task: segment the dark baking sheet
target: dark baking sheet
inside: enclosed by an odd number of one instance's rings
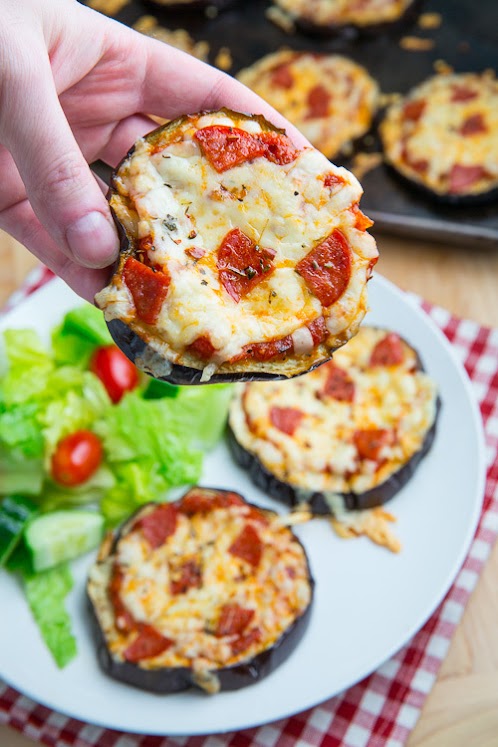
[[[343,53],[364,65],[378,81],[384,93],[404,92],[434,73],[434,63],[441,59],[459,72],[498,69],[498,0],[427,0],[421,3],[421,12],[436,12],[442,15],[442,23],[438,29],[423,30],[413,21],[407,21],[402,27],[377,36],[353,39],[313,37],[299,32],[287,34],[268,20],[264,14],[270,3],[266,0],[242,0],[213,19],[206,18],[202,11],[174,12],[159,8],[146,0],[133,0],[115,17],[128,25],[132,25],[144,14],[155,14],[160,24],[168,28],[186,28],[196,40],[207,40],[210,45],[210,61],[214,63],[218,49],[228,46],[233,58],[233,65],[229,72],[233,75],[266,54],[284,46],[299,50]],[[482,207],[442,206],[401,183],[383,164],[364,175],[361,180],[365,191],[361,207],[375,222],[375,230],[475,246],[498,247],[498,201]],[[427,51],[409,51],[401,48],[398,41],[407,35],[435,40],[434,47]],[[379,150],[375,137],[368,149]]]

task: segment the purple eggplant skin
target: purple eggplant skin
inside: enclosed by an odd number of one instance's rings
[[[437,415],[434,423],[427,433],[421,449],[402,467],[381,484],[361,494],[351,492],[342,494],[345,510],[361,510],[373,508],[384,504],[396,495],[412,477],[423,458],[430,450],[436,435]],[[296,507],[304,502],[302,487],[297,490],[291,485],[281,480],[268,470],[255,455],[245,449],[238,441],[233,431],[229,425],[228,432],[228,444],[235,461],[248,473],[253,483],[268,495],[292,508]],[[320,516],[333,514],[332,510],[323,493],[318,491],[311,491],[305,501],[314,515]],[[437,414],[440,410],[440,398],[437,401]]]
[[[345,510],[361,510],[383,505],[396,495],[412,477],[424,456],[430,451],[436,435],[438,418],[441,407],[441,398],[437,396],[434,422],[428,431],[420,450],[414,454],[404,466],[379,485],[361,494],[351,492],[341,494]],[[303,488],[296,489],[290,484],[279,479],[264,466],[258,457],[243,447],[238,440],[229,422],[226,433],[229,447],[234,460],[247,471],[253,483],[267,494],[279,501],[293,508],[303,503]],[[310,491],[305,501],[314,515],[332,515],[332,510],[323,493],[319,491]],[[419,352],[415,350],[416,356],[416,366],[419,371],[425,371]]]
[[[97,618],[92,604],[91,610],[97,646],[97,653],[99,664],[103,672],[112,678],[146,691],[159,694],[170,694],[184,691],[191,688],[199,688],[194,678],[192,670],[186,667],[166,668],[159,670],[148,670],[129,662],[120,662],[113,658],[106,644],[105,637]],[[312,602],[306,609],[270,648],[247,660],[212,672],[218,677],[221,691],[233,691],[256,683],[269,675],[293,652],[306,632],[311,616]],[[313,598],[314,582],[310,577],[310,584]]]
[[[398,33],[413,23],[419,15],[423,0],[413,0],[400,17],[394,21],[390,22],[384,22],[362,26],[351,24],[334,24],[322,25],[313,23],[311,20],[297,17],[292,19],[297,29],[305,34],[318,37],[325,37],[336,36],[348,41],[354,41],[360,39],[366,39],[384,34]]]
[[[453,207],[457,208],[464,207],[476,207],[488,205],[490,203],[498,201],[498,185],[488,190],[479,193],[469,194],[471,193],[454,194],[437,192],[427,187],[419,181],[412,179],[400,171],[393,164],[385,163],[388,169],[393,178],[406,188],[432,202],[436,202],[442,206]]]
[[[265,372],[250,372],[224,373],[212,375],[208,381],[201,381],[203,370],[172,363],[170,372],[165,375],[161,375],[161,363],[159,367],[156,371],[146,371],[151,377],[176,385],[207,385],[221,383],[285,380],[292,377],[281,374]],[[115,319],[107,323],[109,331],[115,343],[128,358],[142,370],[139,362],[148,351],[153,355],[154,351],[146,342],[121,320]],[[320,361],[292,376],[298,376],[309,372],[327,361]]]
[[[306,608],[272,646],[249,659],[241,661],[228,667],[213,670],[213,674],[219,679],[220,691],[234,691],[258,682],[269,675],[291,655],[305,634],[311,618],[314,596],[315,582],[312,575],[307,554],[300,540],[294,535],[295,541],[303,547],[307,567],[310,590],[310,601]],[[170,694],[184,691],[193,688],[202,690],[196,681],[192,669],[185,667],[154,669],[146,669],[137,664],[115,660],[110,652],[91,597],[87,589],[87,597],[97,650],[97,658],[102,671],[112,678],[142,690],[158,694]],[[114,532],[113,541],[108,543],[105,559],[112,554],[123,532],[133,524],[139,514],[145,509],[158,504],[144,504]],[[219,493],[234,492],[216,488],[205,488]],[[256,504],[247,504],[261,511]]]

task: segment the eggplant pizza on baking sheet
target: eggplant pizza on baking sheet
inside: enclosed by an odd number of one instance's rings
[[[392,103],[442,71],[458,74],[478,74],[497,69],[498,5],[492,0],[483,0],[476,13],[471,0],[373,0],[357,3],[287,0],[261,0],[208,3],[190,0],[180,2],[132,0],[118,4],[110,0],[85,0],[89,4],[116,15],[117,19],[190,51],[235,76],[242,72],[247,84],[252,70],[255,90],[279,108],[303,130],[332,160],[355,170],[365,190],[363,209],[375,222],[375,228],[403,234],[492,247],[498,244],[498,214],[495,201],[489,201],[496,161],[496,150],[486,151],[487,162],[458,163],[454,175],[452,198],[444,204],[432,197],[442,192],[440,187],[423,192],[420,173],[399,179],[390,149],[384,159],[375,114],[378,103]],[[346,59],[337,75],[347,75],[347,68],[356,65],[365,73],[352,72],[353,84],[350,91],[342,84],[334,87],[335,97],[324,70],[330,57]],[[479,167],[485,175],[471,189],[473,199],[468,200],[458,182],[471,180]],[[343,132],[328,133],[324,121],[342,115]],[[279,60],[296,53],[296,60],[287,70],[274,72]],[[477,145],[482,135],[466,130],[466,144]],[[267,85],[271,68],[281,86]],[[318,76],[323,81],[317,86],[313,82]],[[291,79],[297,69],[297,84]],[[354,110],[355,94],[358,106]]]

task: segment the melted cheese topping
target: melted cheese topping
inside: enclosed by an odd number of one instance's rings
[[[359,494],[378,486],[401,468],[421,449],[428,431],[435,421],[437,393],[435,383],[419,369],[416,354],[407,344],[403,345],[403,363],[393,366],[371,366],[369,360],[375,345],[387,335],[385,330],[363,326],[354,339],[334,355],[333,362],[289,382],[252,383],[241,387],[231,405],[230,424],[238,442],[280,480],[292,486],[304,502],[315,491],[322,492],[335,514],[343,510],[342,494],[353,492]],[[384,443],[376,460],[363,457],[359,452],[354,436],[356,431],[383,429],[393,433],[392,443]],[[342,401],[323,394],[332,364],[346,371],[354,385],[353,401]],[[273,408],[296,410],[301,414],[293,433],[288,433],[278,427],[271,415]]]
[[[253,134],[263,132],[258,121],[221,112],[188,119],[176,129],[173,141],[153,145],[146,139],[139,140],[132,155],[120,167],[116,181],[119,192],[110,202],[129,234],[152,240],[147,259],[163,268],[171,278],[168,292],[152,331],[137,319],[130,291],[119,275],[95,299],[108,320],[120,318],[169,361],[202,368],[204,364],[187,350],[198,337],[208,337],[216,350],[211,361],[215,368],[239,354],[251,343],[272,341],[290,335],[323,315],[331,333],[325,344],[333,349],[351,337],[366,311],[366,283],[378,254],[374,238],[357,228],[355,208],[363,191],[355,177],[344,169],[333,166],[316,149],[308,148],[298,152],[296,159],[282,166],[261,156],[220,173],[208,162],[194,136],[198,130],[213,125],[235,126]],[[296,264],[336,229],[340,230],[351,246],[351,277],[347,288],[334,304],[324,308],[303,279],[295,270]],[[220,282],[216,254],[225,236],[237,228],[260,247],[275,251],[274,270],[236,303]],[[326,175],[335,175],[340,182],[330,187],[324,184]],[[193,250],[202,258],[192,259]]]
[[[414,0],[274,0],[275,3],[293,18],[303,19],[317,26],[339,25],[337,26],[352,24],[356,26],[366,26],[394,22],[400,18]]]
[[[270,520],[265,524],[250,518],[248,505],[238,505],[192,516],[178,515],[176,531],[160,547],[152,548],[139,529],[130,529],[121,537],[113,556],[91,568],[89,589],[112,655],[118,660],[123,660],[125,651],[136,634],[119,632],[115,627],[113,611],[106,596],[101,593],[108,586],[113,564],[117,563],[124,573],[120,598],[137,623],[149,624],[174,643],[162,654],[142,660],[140,666],[149,669],[186,666],[201,675],[251,657],[272,646],[305,610],[311,602],[311,588],[307,561],[303,548],[288,528],[280,525],[275,514],[261,510],[260,514]],[[253,610],[254,614],[244,634],[258,627],[262,636],[242,651],[234,654],[231,647],[236,635],[215,635],[221,608],[226,604],[235,604],[246,610]],[[229,548],[247,525],[255,527],[263,546],[261,558],[256,570],[246,561],[229,552]],[[185,563],[193,560],[202,568],[202,585],[177,594],[171,594],[172,575]]]
[[[351,147],[351,142],[365,134],[369,129],[376,110],[379,91],[376,83],[362,66],[340,55],[324,55],[281,51],[266,56],[238,75],[239,80],[267,101],[298,127],[309,140],[330,159],[340,151],[345,152]],[[316,97],[320,99],[313,109],[313,102]]]
[[[377,507],[372,509],[353,511],[344,511],[330,520],[333,528],[336,534],[343,539],[350,539],[365,536],[373,542],[388,549],[392,552],[397,553],[401,551],[401,543],[391,529],[390,524],[396,521],[395,517],[381,507]]]
[[[380,129],[386,155],[389,162],[404,175],[438,193],[445,194],[453,192],[475,194],[486,191],[498,185],[498,83],[493,74],[488,72],[481,75],[470,73],[435,76],[411,91],[407,97],[389,108]],[[452,187],[452,172],[456,167],[473,170],[477,168],[476,177],[460,189]]]

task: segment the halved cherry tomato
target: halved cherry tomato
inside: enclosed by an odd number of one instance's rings
[[[120,401],[126,392],[135,389],[139,382],[138,372],[135,366],[124,354],[119,348],[113,345],[98,347],[91,358],[90,365],[90,369],[102,382],[107,391],[112,402],[116,404]]]
[[[68,487],[79,485],[87,481],[95,472],[101,464],[103,453],[101,441],[93,432],[81,430],[67,436],[59,441],[52,457],[51,466],[52,477],[57,482]]]

